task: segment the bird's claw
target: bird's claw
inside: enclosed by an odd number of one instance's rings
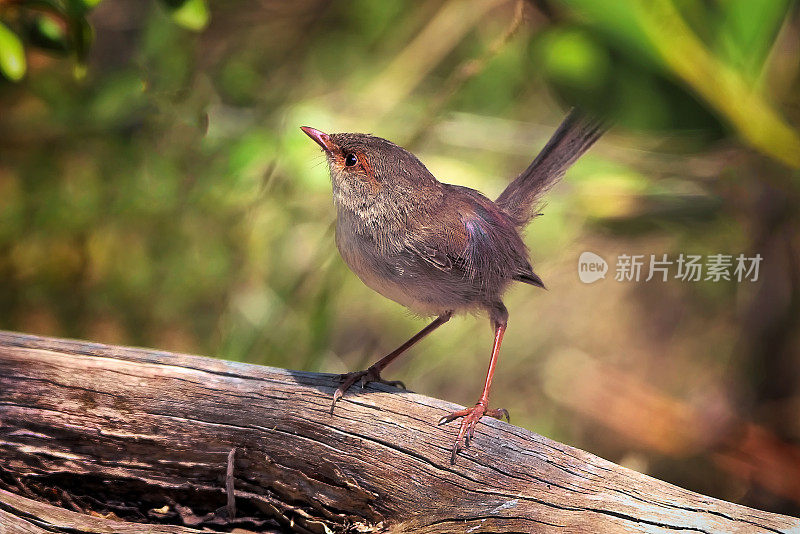
[[[333,394],[333,399],[330,410],[332,416],[336,403],[342,398],[345,392],[358,381],[363,389],[368,383],[375,382],[381,383],[406,390],[406,388],[403,382],[398,380],[384,380],[380,375],[380,371],[373,368],[369,368],[363,371],[352,372],[340,375],[339,379],[343,381]]]
[[[458,418],[463,417],[457,437],[452,448],[451,461],[451,465],[455,464],[456,459],[458,452],[469,447],[470,443],[474,437],[475,428],[483,416],[488,416],[499,419],[505,418],[510,423],[510,417],[508,411],[504,408],[488,410],[486,406],[479,402],[474,407],[454,412],[440,419],[437,425],[442,425],[450,422]],[[461,445],[463,439],[464,446]]]

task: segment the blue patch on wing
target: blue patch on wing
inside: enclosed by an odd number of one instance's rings
[[[465,221],[465,227],[470,237],[475,237],[479,236],[482,238],[487,238],[488,234],[483,227],[482,223],[470,218]],[[483,224],[486,224],[484,220]]]
[[[488,215],[482,208],[478,207],[476,213],[468,215],[463,221],[467,234],[467,241],[464,253],[466,275],[472,279],[476,278],[479,272],[485,274],[493,268],[492,261],[494,254],[494,229],[490,222],[478,212],[482,211]]]

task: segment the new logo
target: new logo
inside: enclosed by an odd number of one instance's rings
[[[588,284],[593,283],[604,277],[608,270],[608,264],[602,257],[592,252],[586,251],[581,254],[578,261],[578,272],[579,278],[583,283]]]

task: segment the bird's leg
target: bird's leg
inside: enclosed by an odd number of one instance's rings
[[[362,388],[369,382],[377,382],[400,387],[405,388],[404,384],[399,381],[388,381],[383,379],[380,375],[381,371],[395,359],[406,351],[437,328],[448,321],[453,313],[449,311],[441,315],[415,335],[399,347],[384,357],[364,371],[353,372],[340,375],[340,379],[344,380],[334,393],[333,400],[330,411],[332,415],[336,404],[336,403],[351,386],[360,380]]]
[[[506,327],[506,323],[497,321],[494,325],[495,334],[493,347],[485,384],[481,397],[474,407],[454,412],[440,419],[438,424],[441,425],[463,417],[457,437],[452,450],[451,464],[455,464],[457,454],[462,449],[461,442],[464,441],[464,447],[468,447],[474,435],[475,428],[480,420],[484,415],[500,419],[504,416],[510,423],[510,417],[508,411],[504,409],[488,409],[489,401],[489,394],[501,344]]]

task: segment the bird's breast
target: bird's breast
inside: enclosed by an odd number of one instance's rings
[[[338,250],[348,267],[361,279],[364,284],[385,297],[406,307],[416,314],[423,316],[439,315],[449,310],[464,306],[454,306],[451,298],[436,294],[434,283],[414,266],[412,257],[400,250],[392,251],[380,246],[369,233],[361,232],[346,220],[337,219],[336,234],[336,242]]]

